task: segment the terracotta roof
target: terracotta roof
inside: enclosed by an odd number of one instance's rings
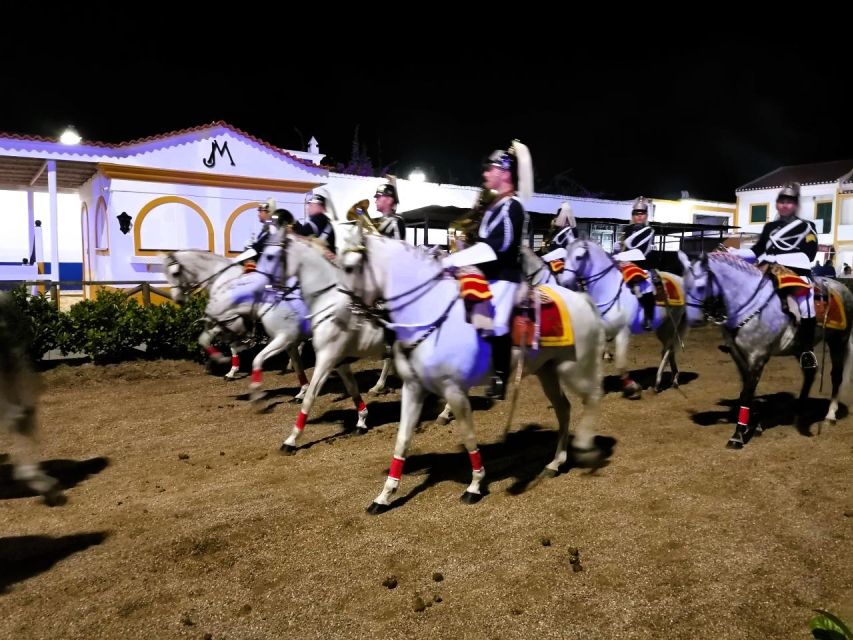
[[[853,160],[837,160],[826,162],[786,166],[780,167],[736,189],[736,191],[754,190],[781,187],[791,182],[798,182],[802,185],[829,183],[835,182],[842,178],[853,170]]]

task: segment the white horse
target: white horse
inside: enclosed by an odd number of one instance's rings
[[[643,311],[636,296],[629,289],[615,260],[596,243],[586,240],[574,240],[566,249],[563,271],[555,276],[539,257],[529,251],[523,252],[524,271],[533,278],[534,283],[553,278],[564,287],[585,290],[594,301],[602,317],[608,342],[614,340],[615,364],[622,381],[624,396],[634,399],[641,397],[641,386],[631,379],[627,371],[627,352],[631,334],[641,332]],[[672,387],[678,387],[678,368],[675,356],[689,330],[683,301],[682,305],[657,305],[652,325],[662,345],[661,356],[655,379],[655,391],[660,392],[664,368],[669,364],[673,377]],[[671,273],[661,272],[663,278],[670,280],[684,299],[682,278]]]
[[[20,461],[13,464],[13,477],[41,495],[48,506],[64,505],[66,499],[56,479],[44,473],[36,461],[35,418],[40,385],[30,365],[27,353],[30,341],[25,318],[8,295],[0,293],[0,433],[9,432],[15,437],[18,448],[24,449],[23,455],[15,456]]]
[[[426,393],[431,392],[443,398],[451,407],[460,424],[472,467],[472,480],[461,498],[469,504],[481,499],[485,471],[476,442],[468,390],[484,380],[490,369],[490,346],[467,321],[457,281],[444,273],[443,264],[404,242],[364,234],[357,228],[343,243],[342,262],[345,282],[354,304],[368,311],[381,302],[397,334],[394,351],[396,369],[403,380],[401,417],[391,467],[382,491],[368,509],[369,514],[387,511],[399,486],[406,453],[421,412]],[[600,318],[587,296],[554,286],[553,291],[568,311],[574,338],[574,346],[544,346],[526,351],[523,364],[525,373],[535,373],[556,412],[559,425],[559,437],[555,458],[547,465],[545,473],[554,475],[568,458],[570,404],[566,393],[571,390],[580,395],[585,407],[572,447],[577,457],[595,461],[606,455],[597,447],[593,427],[601,394],[601,356],[604,339]]]
[[[302,366],[298,346],[310,337],[310,326],[306,319],[306,308],[294,286],[280,290],[265,289],[269,279],[262,271],[244,274],[242,265],[233,263],[227,258],[204,251],[185,250],[166,253],[164,272],[172,287],[172,297],[178,303],[185,301],[190,292],[198,288],[207,288],[210,299],[205,310],[206,327],[198,341],[214,361],[223,356],[211,343],[219,334],[229,340],[232,353],[231,368],[224,378],[233,380],[239,371],[239,352],[243,347],[244,337],[253,322],[260,322],[271,341],[253,358],[250,385],[250,395],[253,401],[260,400],[264,362],[269,358],[286,350],[302,387],[295,399],[302,399],[308,387],[308,381]],[[241,287],[252,290],[244,301],[235,300]]]
[[[720,325],[729,351],[739,371],[742,383],[737,424],[727,443],[727,448],[740,449],[754,436],[762,433],[762,426],[749,418],[756,388],[769,358],[778,355],[799,355],[794,322],[786,311],[770,276],[739,257],[726,252],[703,254],[692,262],[680,251],[679,257],[685,269],[685,281],[691,313],[691,322],[698,324],[705,318],[716,319]],[[816,285],[839,304],[844,324],[831,322],[828,306],[816,333],[816,341],[825,340],[831,360],[832,397],[823,423],[828,426],[836,424],[840,392],[849,385],[853,370],[853,295],[845,285],[832,279],[817,278]],[[802,423],[802,415],[817,369],[805,369],[797,404],[796,427],[805,434],[811,435],[807,424]]]
[[[363,434],[367,429],[367,407],[360,394],[348,360],[367,357],[382,358],[386,349],[385,333],[383,328],[363,315],[353,314],[350,309],[349,298],[338,290],[340,271],[331,254],[311,240],[282,232],[265,248],[262,261],[272,258],[282,263],[286,278],[294,277],[299,281],[305,302],[308,306],[313,336],[312,342],[316,356],[315,369],[292,432],[280,447],[286,454],[295,452],[315,399],[333,368],[337,370],[347,391],[354,401],[358,414],[357,431]],[[384,388],[391,363],[386,359],[379,381],[371,391]]]

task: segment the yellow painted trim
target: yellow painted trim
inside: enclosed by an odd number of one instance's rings
[[[240,252],[231,249],[230,240],[231,230],[234,222],[238,216],[247,210],[258,207],[261,203],[258,201],[254,201],[242,205],[235,209],[229,216],[225,224],[224,237],[225,256],[230,257],[238,256]]]
[[[770,213],[770,202],[766,203],[754,203],[750,204],[750,224],[765,224],[771,220]],[[753,208],[757,206],[765,206],[767,210],[766,212],[765,221],[755,221],[753,217]]]
[[[200,186],[281,192],[304,193],[326,183],[321,181],[294,181],[242,176],[237,176],[199,172],[121,165],[109,163],[98,163],[98,171],[107,178],[151,182],[196,185]]]
[[[704,205],[692,205],[692,212],[696,213],[700,213],[704,211],[722,213],[733,214],[736,210],[736,205],[734,208],[730,207],[702,206]]]
[[[103,196],[99,196],[95,209],[95,224],[97,228],[98,216],[98,212],[103,210],[103,216],[105,228],[106,240],[106,248],[98,248],[97,243],[97,233],[94,235],[96,236],[95,249],[97,255],[106,256],[110,255],[110,226],[108,214],[108,207]],[[101,209],[101,204],[104,207]]]
[[[833,212],[832,216],[833,224],[833,249],[835,250],[838,243],[838,227],[840,223],[841,213],[841,208],[839,205],[840,187],[837,183],[833,201]]]
[[[136,256],[154,256],[163,251],[169,251],[181,249],[179,247],[175,247],[152,249],[146,249],[141,247],[141,230],[142,224],[145,218],[153,209],[164,204],[171,203],[182,204],[189,207],[199,214],[207,227],[208,237],[208,250],[213,252],[215,247],[214,240],[214,231],[213,226],[209,218],[202,208],[195,203],[185,198],[177,196],[166,196],[157,198],[144,205],[137,215],[134,224],[134,248]]]
[[[739,211],[739,196],[736,196],[736,200],[733,221],[733,226],[738,227]]]
[[[89,217],[89,212],[87,202],[81,201],[81,219],[82,231],[81,235],[82,255],[83,260],[82,264],[83,274],[83,280],[91,280],[90,242]],[[83,285],[83,295],[84,299],[88,299],[88,285]]]

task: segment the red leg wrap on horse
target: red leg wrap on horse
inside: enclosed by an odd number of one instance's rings
[[[253,369],[251,376],[251,382],[259,384],[262,382],[262,369]]]
[[[475,471],[480,471],[483,467],[480,453],[478,449],[472,452],[469,452],[469,456],[471,461],[472,469]]]
[[[739,411],[738,418],[738,424],[746,426],[749,422],[750,409],[747,407],[741,406]]]
[[[389,470],[389,477],[400,480],[403,470],[405,459],[400,457],[394,456]]]
[[[365,402],[360,399],[356,401],[356,404],[358,412],[362,412],[363,411],[367,408]]]
[[[304,411],[300,411],[297,418],[296,424],[295,426],[297,430],[301,431],[303,430],[307,420],[307,415]]]
[[[240,360],[238,355],[232,355],[231,360],[231,366],[237,368],[239,368],[240,364]]]

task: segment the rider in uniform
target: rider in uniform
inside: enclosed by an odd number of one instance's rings
[[[634,280],[631,286],[632,291],[637,297],[644,312],[644,319],[643,328],[648,331],[652,329],[655,309],[655,297],[653,284],[649,278],[654,256],[654,230],[649,223],[649,203],[646,198],[641,196],[634,201],[631,214],[631,223],[624,228],[621,236],[615,247],[613,258],[620,262],[631,262],[648,273],[646,278]]]

